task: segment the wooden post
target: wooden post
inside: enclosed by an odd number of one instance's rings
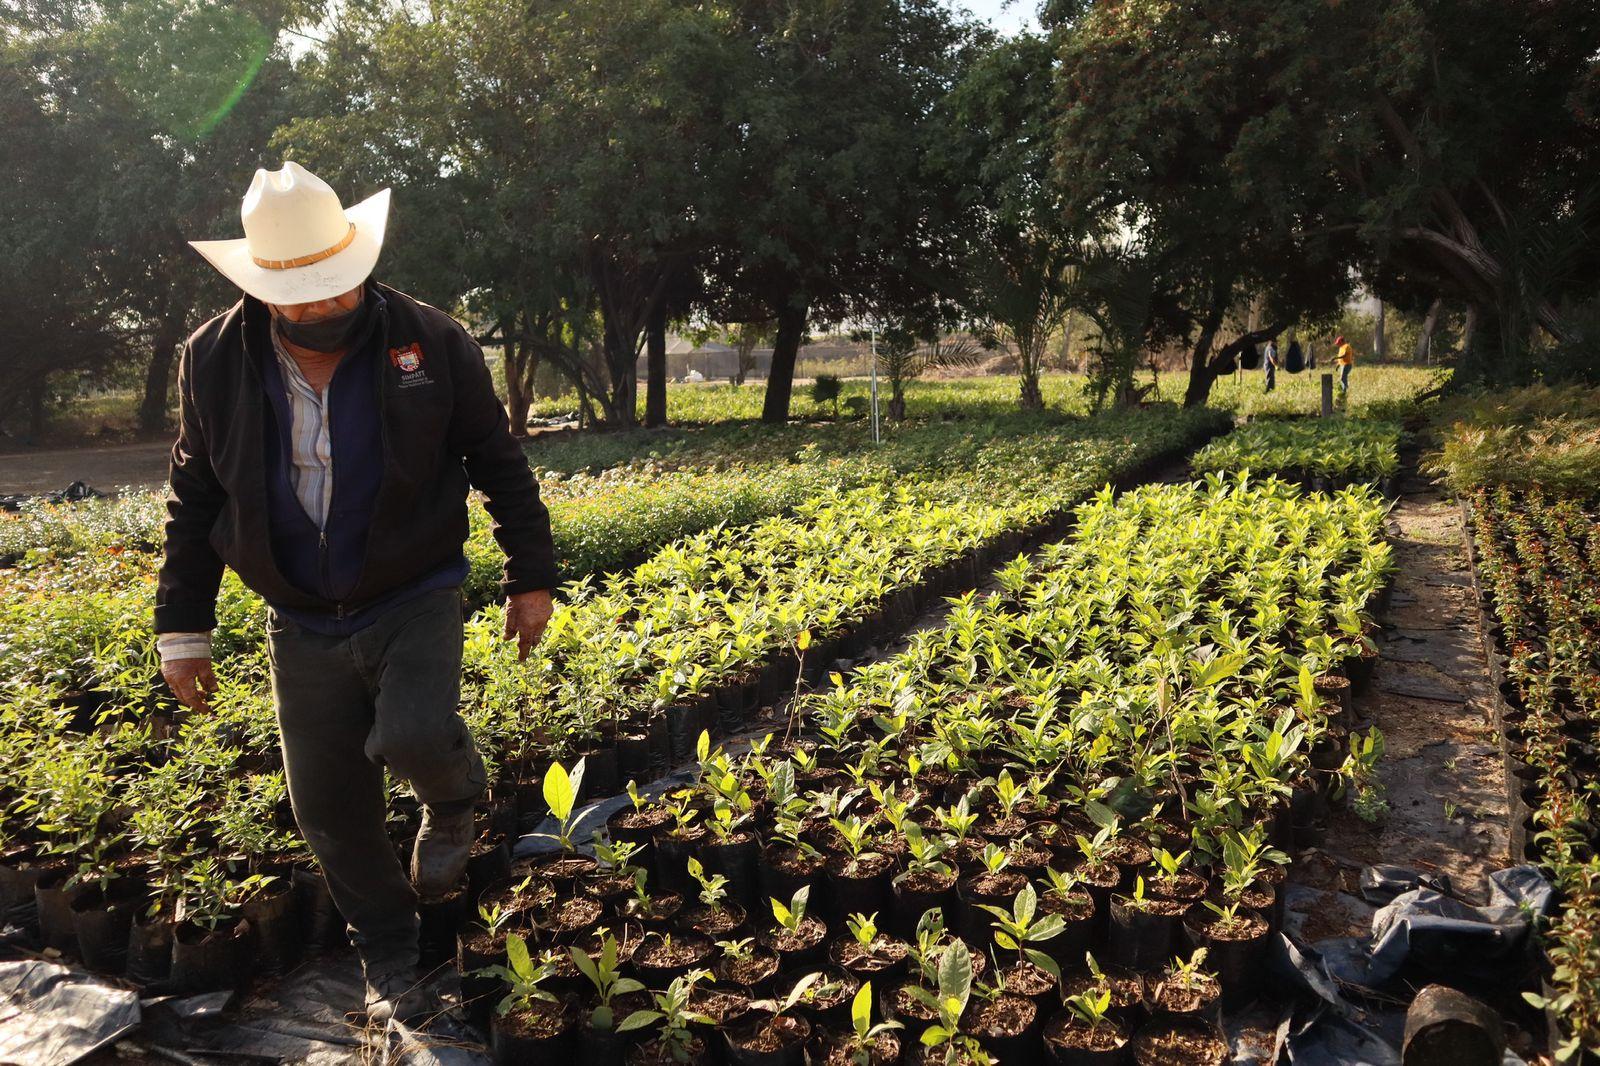
[[[1330,372],[1320,374],[1321,382],[1321,408],[1320,413],[1323,418],[1331,417],[1333,413],[1333,376]]]

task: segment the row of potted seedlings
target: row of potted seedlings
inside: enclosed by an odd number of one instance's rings
[[[1326,492],[1358,484],[1372,485],[1386,496],[1394,496],[1400,465],[1399,449],[1402,431],[1398,423],[1338,418],[1313,419],[1258,419],[1198,451],[1190,465],[1196,474],[1250,470],[1262,475],[1278,475],[1307,489]]]
[[[806,743],[772,751],[765,742],[741,761],[715,751],[704,758],[697,786],[619,810],[591,859],[570,848],[573,784],[558,764],[548,779],[564,850],[489,889],[459,947],[467,1003],[480,1018],[496,1005],[491,1041],[501,1062],[572,1053],[592,1062],[671,1062],[675,1044],[694,1062],[798,1061],[803,1050],[826,1062],[836,1051],[896,1062],[904,1049],[921,1048],[919,1061],[1116,1061],[1128,1049],[1141,1061],[1162,1062],[1160,1047],[1182,1047],[1186,1062],[1224,1062],[1221,1010],[1253,998],[1267,938],[1281,921],[1282,852],[1268,845],[1264,826],[1225,835],[1214,867],[1144,842],[1151,825],[1124,826],[1100,803],[1089,808],[1103,825],[1064,813],[1066,789],[1019,787],[1006,769],[947,807],[925,804],[915,788],[809,791],[796,784],[797,766],[849,770]],[[649,989],[703,1015],[694,1040],[670,1032],[669,1011],[648,1005]],[[636,994],[620,1006],[648,1014],[631,1027],[608,992]]]
[[[1533,1005],[1546,1013],[1551,1047],[1561,1062],[1600,1060],[1600,870],[1591,789],[1600,765],[1596,734],[1600,716],[1600,530],[1592,502],[1531,489],[1519,490],[1503,485],[1476,490],[1463,500],[1470,527],[1475,579],[1484,610],[1483,636],[1497,694],[1496,717],[1507,769],[1512,855],[1542,864],[1558,888],[1560,910],[1545,933],[1548,967],[1539,990],[1526,994]]]
[[[1360,656],[1331,615],[1340,606],[1362,613],[1388,578],[1378,499],[1356,491],[1318,500],[1302,521],[1296,489],[1241,480],[1107,496],[1082,509],[1073,538],[1005,572],[1001,594],[959,602],[945,627],[916,634],[909,649],[807,698],[809,737],[759,743],[739,758],[700,742],[695,785],[654,799],[634,792],[592,858],[578,854],[570,837],[572,780],[557,767],[545,777],[563,851],[492,888],[460,948],[472,1003],[504,1007],[493,1028],[504,1062],[529,1052],[518,1038],[549,1040],[593,1061],[666,1061],[675,1046],[691,1061],[782,1062],[853,1048],[836,1061],[1223,1062],[1220,1012],[1255,997],[1265,949],[1282,918],[1283,864],[1333,782],[1358,770],[1337,731],[1344,688],[1319,684]],[[1232,632],[1218,623],[1265,604],[1281,578],[1283,598],[1320,603],[1259,634]],[[609,952],[638,1004],[605,1003],[590,973]],[[707,1018],[674,1037],[658,995],[683,1002]],[[521,959],[547,997],[501,993]],[[1255,533],[1277,522],[1278,537],[1216,537],[1229,521]],[[1212,599],[1190,605],[1183,588],[1210,589]],[[1092,560],[1114,560],[1118,575],[1098,574]]]
[[[584,582],[557,614],[545,643],[528,664],[517,664],[487,617],[470,623],[466,713],[495,772],[484,837],[473,857],[474,886],[501,873],[519,827],[544,817],[535,764],[557,752],[587,751],[589,797],[613,794],[628,777],[648,778],[707,725],[726,730],[840,656],[851,655],[905,623],[935,595],[971,586],[980,567],[1060,521],[1060,494],[990,504],[912,501],[903,489],[832,494],[802,506],[797,517],[686,539],[602,590]],[[105,971],[176,989],[231,985],[250,970],[282,971],[306,944],[338,943],[342,925],[289,812],[261,662],[235,655],[209,715],[193,717],[173,736],[148,717],[118,716],[91,733],[77,731],[50,686],[12,683],[0,712],[0,742],[9,754],[0,770],[0,904],[39,926],[42,944]],[[470,895],[423,902],[431,955],[447,954]],[[1102,454],[1074,452],[1084,468],[1062,472],[1055,493],[1071,493],[1100,464],[1155,453],[1108,445]],[[391,829],[398,849],[407,851],[418,821],[416,802],[398,785],[392,796]],[[935,496],[959,499],[960,480],[947,477]]]

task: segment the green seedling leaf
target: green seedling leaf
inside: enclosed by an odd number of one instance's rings
[[[852,1023],[854,1030],[858,1036],[864,1038],[870,1029],[872,1004],[872,988],[871,981],[862,983],[852,1001],[851,1011]]]
[[[661,1012],[654,1010],[637,1010],[632,1013],[618,1026],[616,1031],[620,1033],[643,1028],[665,1017]]]
[[[564,823],[570,818],[578,790],[572,778],[559,762],[554,762],[545,775],[542,788],[543,796],[552,815],[560,822]]]
[[[972,965],[970,951],[962,940],[955,940],[944,952],[940,959],[939,972],[939,993],[941,1001],[958,1004],[953,1013],[958,1017],[964,1010],[971,991],[972,977]]]

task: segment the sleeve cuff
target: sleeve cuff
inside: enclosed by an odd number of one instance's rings
[[[201,633],[173,633],[158,634],[157,645],[162,664],[180,659],[211,658],[211,637],[209,632]]]

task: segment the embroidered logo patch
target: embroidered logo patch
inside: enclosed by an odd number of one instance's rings
[[[422,361],[422,352],[419,344],[415,342],[404,347],[390,348],[389,353],[392,363],[404,373],[411,373],[420,369]]]
[[[419,343],[414,342],[404,346],[389,349],[389,356],[393,365],[400,371],[399,387],[404,388],[433,383],[428,375],[423,366],[423,354]]]

